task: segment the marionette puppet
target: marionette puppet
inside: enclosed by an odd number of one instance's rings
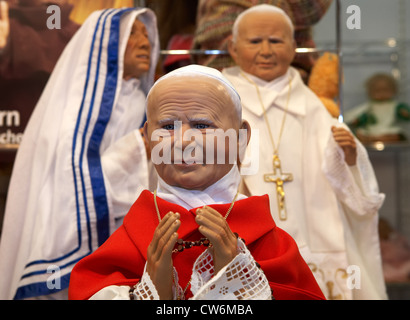
[[[144,142],[139,130],[145,122],[145,104],[146,96],[154,81],[154,75],[159,53],[159,39],[154,11],[145,8],[102,9],[92,13],[67,45],[59,59],[28,123],[14,163],[8,194],[0,248],[0,271],[3,276],[0,280],[0,299],[67,299],[70,273],[75,263],[92,252],[106,240],[122,222],[124,217],[140,192],[150,187],[149,164]],[[54,280],[55,285],[50,285],[50,270],[57,271]]]
[[[69,299],[301,299],[325,299],[309,268],[300,255],[295,241],[285,232],[276,226],[270,213],[268,196],[247,197],[239,193],[241,152],[247,144],[250,136],[249,124],[242,120],[240,98],[235,90],[219,71],[203,66],[191,65],[170,72],[155,83],[147,98],[147,121],[144,127],[145,136],[150,137],[151,158],[158,174],[158,187],[154,192],[144,191],[131,208],[122,225],[97,251],[77,263],[71,276],[69,292]],[[244,129],[247,135],[239,134]]]
[[[242,176],[244,189],[251,195],[269,194],[271,212],[277,225],[291,235],[298,245],[301,255],[311,268],[322,291],[328,299],[386,299],[386,290],[383,277],[377,228],[378,211],[384,200],[384,194],[380,193],[374,171],[366,150],[345,124],[341,123],[328,112],[319,95],[315,94],[303,81],[300,74],[291,64],[295,54],[296,44],[294,37],[295,28],[290,17],[279,7],[263,4],[253,6],[239,14],[233,26],[229,52],[238,65],[221,70],[222,74],[231,82],[240,95],[243,108],[243,116],[259,134],[263,147],[250,155],[260,159],[257,173]],[[351,266],[356,266],[360,273],[360,286],[353,286],[347,281]],[[334,71],[334,63],[330,63],[328,71]],[[249,145],[253,146],[255,135],[252,135]]]
[[[362,142],[367,143],[371,143],[376,141],[387,142],[396,142],[408,139],[402,126],[403,122],[410,120],[410,106],[403,102],[397,101],[397,96],[398,90],[397,83],[393,76],[383,73],[376,73],[369,78],[366,82],[366,88],[368,97],[368,101],[346,112],[346,121]]]

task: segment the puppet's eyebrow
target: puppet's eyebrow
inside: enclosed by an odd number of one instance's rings
[[[250,36],[246,38],[249,40],[260,40],[265,38],[264,36],[254,35],[255,36]],[[267,38],[270,40],[280,40],[284,37],[276,35],[274,36],[268,36]]]
[[[212,124],[213,122],[212,120],[207,117],[190,117],[187,119],[191,122],[202,122]]]
[[[175,121],[178,121],[178,119],[173,117],[168,117],[170,118],[165,118],[158,120],[159,125],[160,124],[167,123]]]

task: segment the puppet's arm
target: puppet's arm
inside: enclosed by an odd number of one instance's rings
[[[384,200],[384,194],[380,193],[374,171],[366,150],[362,144],[355,138],[357,153],[356,164],[352,166],[348,166],[345,161],[345,156],[341,147],[339,147],[333,138],[329,139],[325,150],[324,161],[322,169],[337,196],[338,200],[345,204],[350,209],[352,213],[358,216],[365,216],[372,217],[377,213]]]

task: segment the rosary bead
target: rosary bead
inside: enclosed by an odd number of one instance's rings
[[[199,246],[203,245],[207,247],[208,247],[211,245],[210,241],[206,238],[201,238],[200,240],[194,241],[183,241],[183,239],[178,239],[176,242],[176,247],[174,250],[174,252],[181,252],[185,250],[183,249],[189,249],[193,247],[194,246]]]

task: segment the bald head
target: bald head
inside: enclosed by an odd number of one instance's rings
[[[235,42],[237,39],[239,30],[239,26],[244,18],[250,15],[255,14],[262,13],[269,14],[276,17],[276,18],[281,17],[285,21],[289,28],[289,30],[293,38],[294,30],[294,26],[292,21],[285,11],[278,7],[271,5],[263,4],[253,6],[239,14],[236,19],[233,25],[232,32],[232,36],[233,36],[232,40]]]
[[[148,108],[153,96],[157,95],[158,87],[164,86],[164,82],[167,82],[166,86],[180,79],[184,80],[186,84],[180,91],[181,99],[184,97],[184,93],[188,90],[187,86],[191,80],[190,79],[198,81],[205,87],[210,87],[214,86],[217,90],[216,91],[221,97],[225,95],[225,96],[229,97],[235,110],[238,120],[240,121],[242,117],[242,108],[239,95],[232,85],[222,74],[222,73],[215,69],[199,65],[188,65],[168,73],[156,81],[147,96],[147,113],[149,113],[149,108]]]

